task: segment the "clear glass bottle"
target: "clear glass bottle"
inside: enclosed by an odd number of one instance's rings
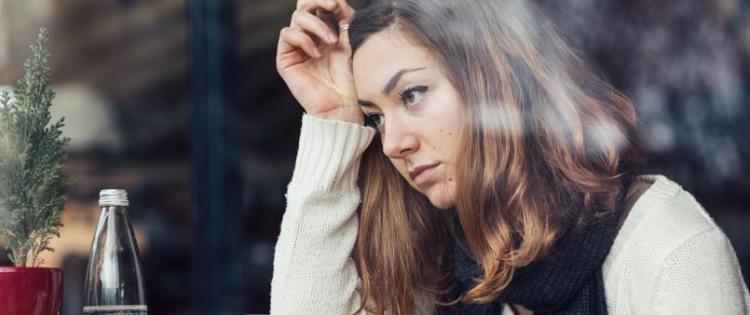
[[[118,189],[105,189],[100,192],[99,199],[101,210],[99,219],[92,243],[84,285],[83,314],[132,315],[147,315],[148,311],[145,295],[142,268],[137,244],[133,229],[128,216],[128,200],[126,191]]]

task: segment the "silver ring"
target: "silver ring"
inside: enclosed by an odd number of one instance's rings
[[[348,24],[341,24],[340,23],[339,28],[342,31],[346,31],[348,30],[350,25]]]

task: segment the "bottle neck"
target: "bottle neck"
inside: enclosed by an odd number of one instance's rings
[[[128,208],[127,206],[113,205],[101,205],[100,208],[102,213],[106,212],[127,214],[128,212]]]

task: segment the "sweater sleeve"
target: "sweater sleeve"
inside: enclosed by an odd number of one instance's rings
[[[750,296],[742,276],[735,252],[725,235],[719,228],[714,227],[695,235],[676,248],[665,260],[657,282],[653,306],[654,314],[750,314]]]
[[[360,299],[358,288],[359,278],[351,254],[357,237],[358,221],[356,210],[360,202],[360,193],[356,183],[361,156],[376,134],[374,129],[346,122],[321,119],[304,114],[294,172],[286,194],[287,204],[275,250],[273,276],[271,286],[271,314],[351,314],[359,307]]]

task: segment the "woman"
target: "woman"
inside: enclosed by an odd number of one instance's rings
[[[629,101],[595,76],[526,0],[413,0],[377,1],[356,14],[344,0],[300,0],[288,26],[281,31],[276,62],[278,71],[305,112],[295,170],[286,195],[288,203],[276,249],[270,311],[275,314],[419,313],[514,314],[659,314],[748,314],[750,299],[733,250],[725,236],[691,195],[662,175],[636,175],[643,159],[637,139],[635,111]]]

